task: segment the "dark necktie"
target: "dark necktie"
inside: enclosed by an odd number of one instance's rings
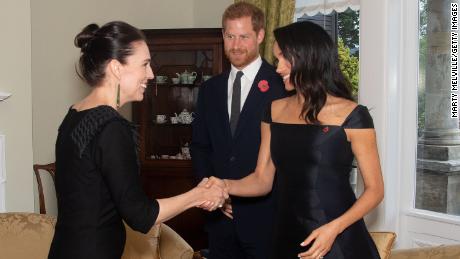
[[[230,124],[232,136],[234,135],[238,121],[240,113],[241,99],[241,77],[243,76],[243,72],[242,71],[238,71],[236,75],[236,77],[233,83],[233,88],[231,105],[231,109]]]

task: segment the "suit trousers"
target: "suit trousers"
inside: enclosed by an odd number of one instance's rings
[[[216,223],[216,227],[212,229],[208,229],[209,248],[210,254],[209,259],[265,259],[269,258],[269,246],[271,239],[271,235],[265,235],[261,237],[260,235],[244,236],[239,234],[233,220],[225,216],[224,216]]]

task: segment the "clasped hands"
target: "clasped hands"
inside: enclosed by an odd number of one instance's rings
[[[230,200],[228,192],[228,187],[224,180],[211,176],[210,178],[205,178],[198,184],[197,188],[203,189],[205,198],[203,202],[200,203],[197,207],[210,211],[214,211],[218,208],[220,208],[224,214],[228,217],[232,218],[232,209],[230,204]]]

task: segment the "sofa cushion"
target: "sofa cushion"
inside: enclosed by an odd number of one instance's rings
[[[165,224],[161,224],[161,232],[160,249],[160,253],[163,259],[192,259],[194,256],[194,252],[191,246],[179,235],[175,231]]]
[[[7,258],[15,258],[19,259],[26,258],[33,258],[40,259],[48,257],[49,249],[53,238],[56,219],[51,216],[43,214],[27,213],[0,213],[0,249],[2,257]]]
[[[442,246],[427,247],[407,249],[403,249],[393,250],[390,259],[456,259],[460,258],[460,245],[440,245]]]
[[[161,231],[160,224],[156,224],[148,233],[144,234],[133,230],[125,223],[126,233],[126,241],[122,259],[160,259],[160,253],[159,242]]]
[[[370,234],[378,250],[381,259],[388,259],[390,255],[392,247],[396,237],[396,234],[393,232],[370,232]]]

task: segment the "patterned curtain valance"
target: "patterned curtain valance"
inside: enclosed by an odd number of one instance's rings
[[[359,10],[360,4],[360,0],[296,0],[295,11],[295,19],[303,16],[304,15],[313,16],[319,13],[328,14],[332,12],[332,11],[341,12],[345,11],[347,8],[351,8],[353,10]]]

